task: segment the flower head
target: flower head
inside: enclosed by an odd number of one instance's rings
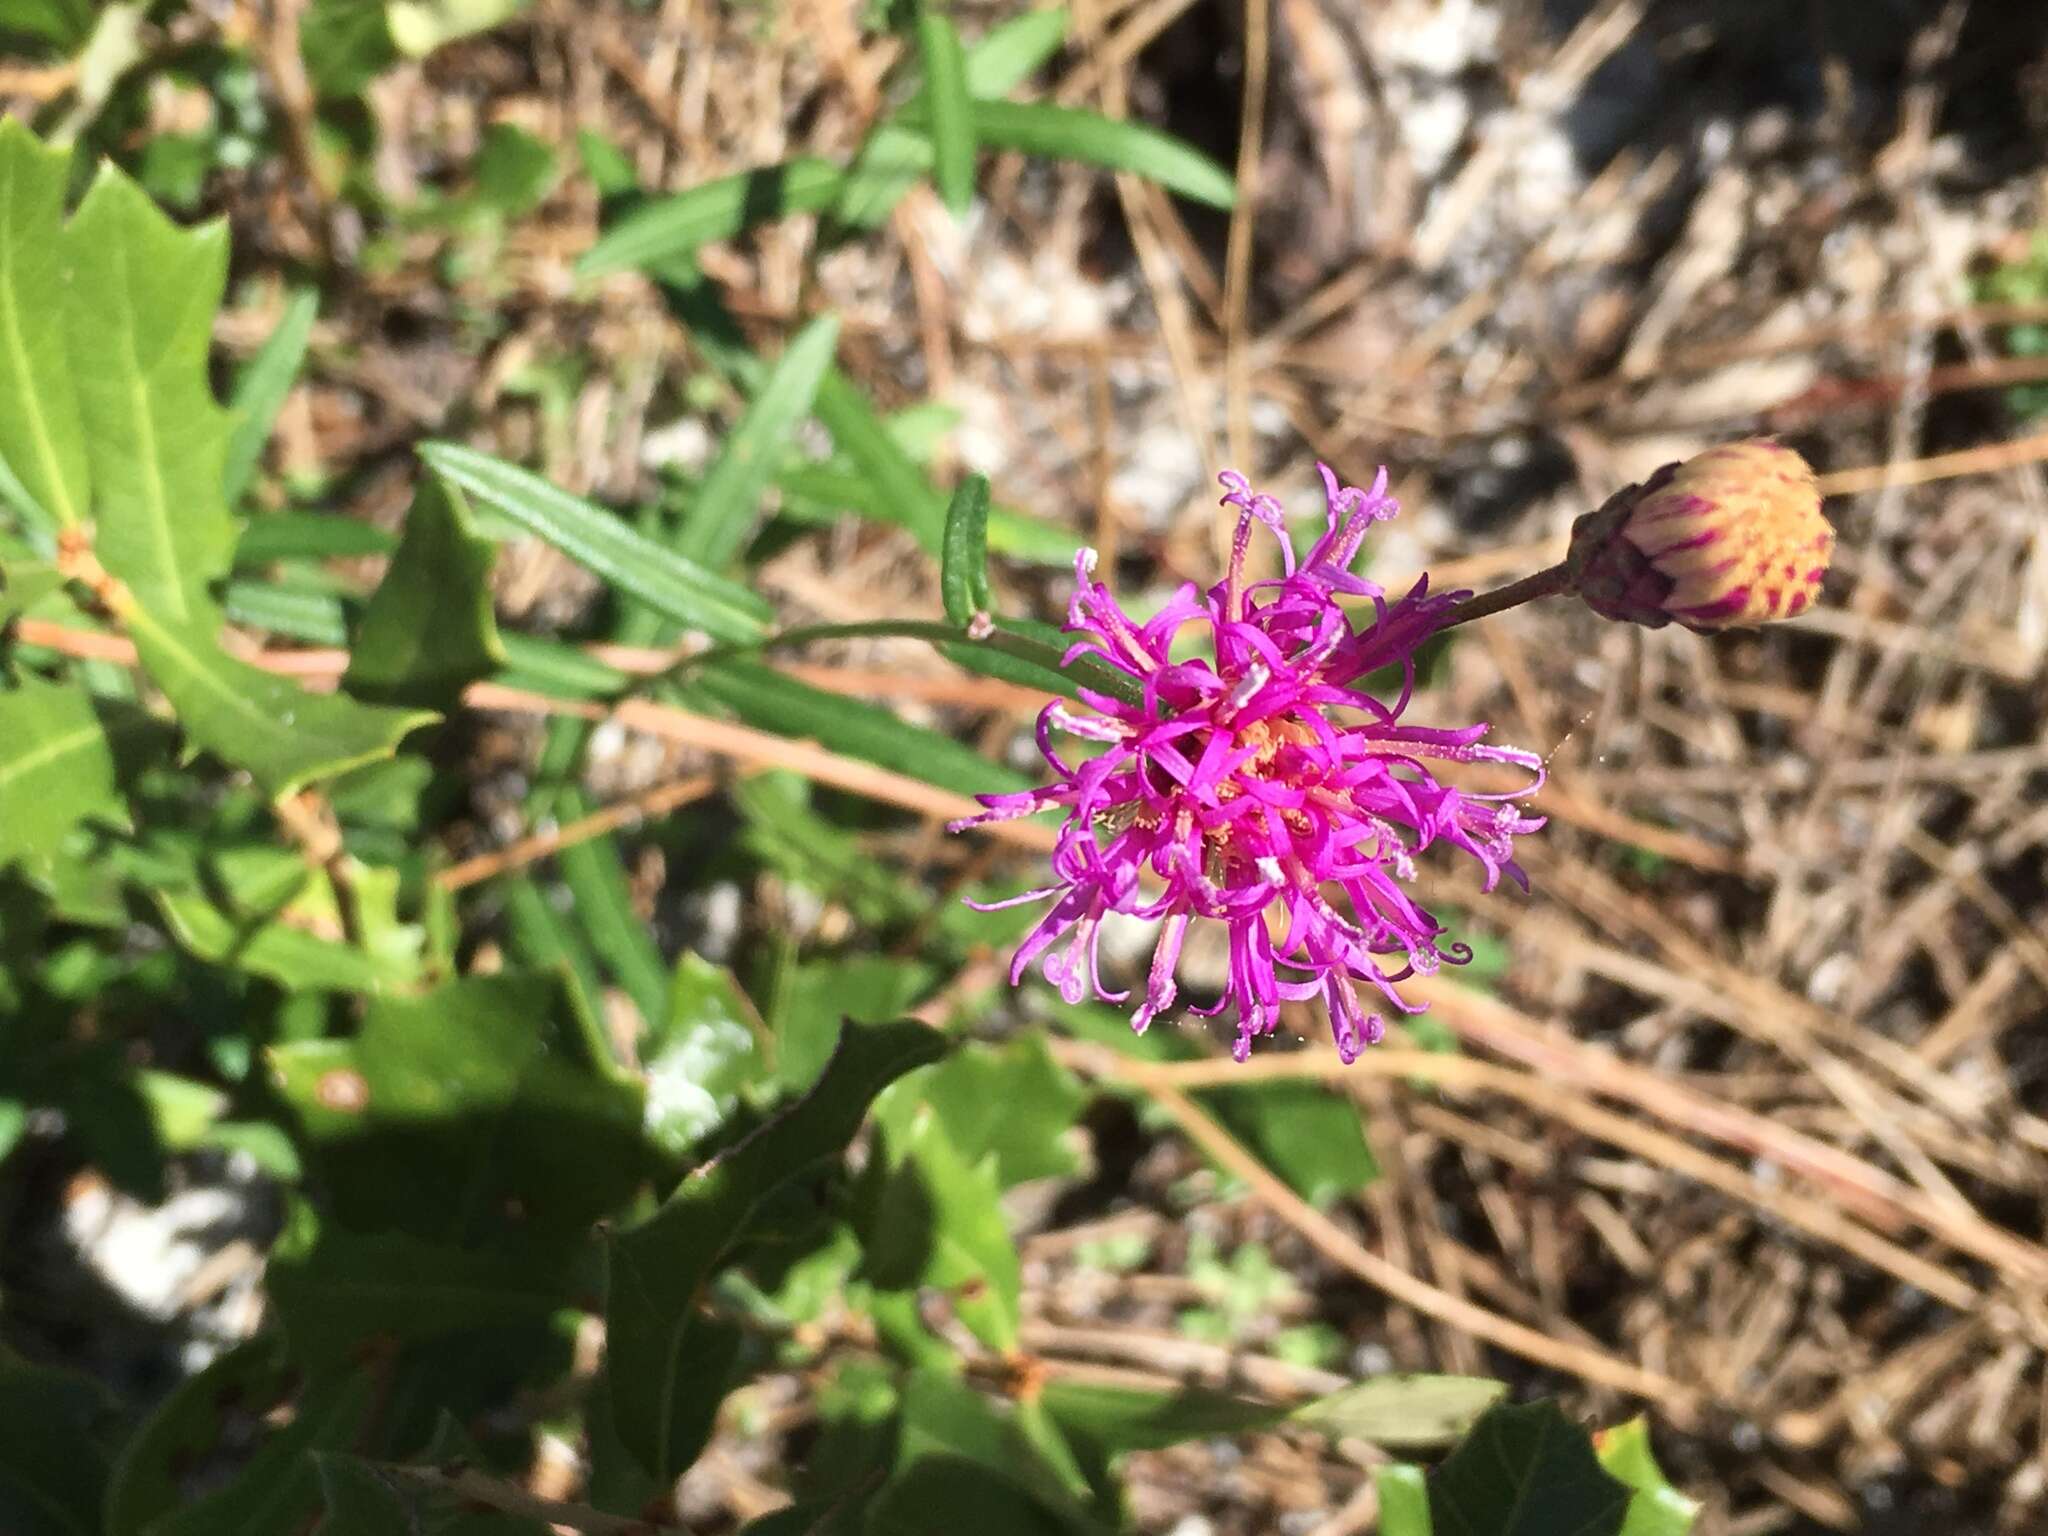
[[[1066,630],[1076,637],[1066,661],[1091,653],[1124,677],[1130,698],[1081,689],[1082,710],[1056,699],[1038,717],[1038,746],[1057,778],[1040,790],[980,797],[988,810],[954,828],[1060,807],[1067,814],[1050,861],[1055,882],[996,905],[1053,900],[1013,959],[1013,984],[1035,960],[1066,1000],[1128,1001],[1104,988],[1095,959],[1101,923],[1112,912],[1158,923],[1145,994],[1131,1016],[1138,1031],[1176,1003],[1178,958],[1194,921],[1218,922],[1228,931],[1228,981],[1216,1005],[1196,1012],[1233,1015],[1240,1061],[1255,1037],[1275,1029],[1280,1002],[1323,998],[1337,1048],[1347,1062],[1384,1032],[1378,1006],[1414,1011],[1395,990],[1402,978],[1471,956],[1409,892],[1419,853],[1444,842],[1476,858],[1489,891],[1503,875],[1527,887],[1513,856],[1513,839],[1542,825],[1518,803],[1542,783],[1542,764],[1533,754],[1484,744],[1486,724],[1439,729],[1403,722],[1415,684],[1415,653],[1463,594],[1430,594],[1426,577],[1398,601],[1350,569],[1368,529],[1397,512],[1382,470],[1370,490],[1344,486],[1324,467],[1328,528],[1297,566],[1278,503],[1226,472],[1223,503],[1239,513],[1228,573],[1204,593],[1189,582],[1147,621],[1129,617],[1095,575],[1093,551],[1081,551]],[[1476,793],[1439,782],[1431,763],[1508,763],[1532,775],[1516,793]],[[1284,575],[1248,583],[1244,569],[1249,542],[1261,525],[1280,537]],[[1100,749],[1070,761],[1053,739],[1057,731]],[[1337,597],[1359,598],[1370,612],[1356,625]],[[1175,644],[1189,630],[1203,642],[1189,649]]]
[[[1648,480],[1577,520],[1568,561],[1577,589],[1594,610],[1607,618],[1660,627],[1674,619],[1697,632],[1752,625],[1802,612],[1818,593],[1835,543],[1813,470],[1797,452],[1772,441],[1759,439],[1717,446],[1681,463],[1665,466]]]

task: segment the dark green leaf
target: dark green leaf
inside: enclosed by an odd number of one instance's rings
[[[890,1486],[877,1501],[867,1528],[872,1532],[955,1532],[965,1529],[989,1533],[1063,1532],[1070,1536],[1106,1536],[1106,1529],[1076,1500],[1078,1478],[1052,1465],[1019,1423],[950,1373],[919,1368],[903,1381],[897,1470]]]
[[[476,1501],[407,1473],[409,1469],[374,1463],[352,1455],[320,1452],[313,1455],[326,1513],[315,1536],[549,1536],[550,1528],[541,1521],[481,1508]]]
[[[1566,1418],[1553,1402],[1542,1402],[1521,1406],[1500,1405],[1488,1411],[1458,1448],[1429,1478],[1429,1506],[1434,1536],[1618,1536],[1630,1501],[1630,1489],[1600,1467],[1586,1432]]]
[[[310,289],[300,289],[291,296],[275,330],[237,378],[230,402],[231,426],[223,477],[223,493],[230,504],[237,502],[246,491],[283,404],[301,368],[318,307],[318,294]]]
[[[465,978],[415,998],[386,998],[370,1003],[356,1038],[303,1041],[271,1048],[272,1074],[343,1225],[357,1231],[401,1230],[430,1241],[520,1250],[578,1239],[594,1219],[617,1210],[645,1173],[641,1094],[591,1062],[554,977],[506,974]]]
[[[467,685],[494,672],[505,661],[494,618],[490,576],[495,547],[471,532],[469,514],[460,494],[430,475],[421,483],[408,516],[401,545],[365,611],[343,684],[360,697],[379,703],[419,705],[439,709],[451,708]]]
[[[948,17],[934,8],[935,0],[922,0],[915,29],[925,75],[925,100],[929,110],[935,161],[935,181],[942,197],[957,218],[970,210],[974,194],[975,142],[964,53],[958,33]]]
[[[852,1139],[876,1093],[904,1072],[933,1059],[943,1049],[939,1036],[923,1026],[908,1022],[848,1027],[824,1073],[807,1097],[711,1165],[690,1176],[654,1218],[611,1242],[607,1313],[609,1352],[608,1388],[619,1434],[650,1472],[663,1479],[674,1477],[694,1450],[683,1430],[694,1396],[707,1388],[698,1309],[704,1287],[745,1232],[764,1201],[807,1169],[839,1154]]]
[[[818,1078],[841,1035],[842,1022],[848,1018],[865,1023],[879,1023],[903,1013],[930,987],[934,973],[928,963],[873,954],[804,961],[793,968],[776,988],[769,1021],[773,1050],[771,1075],[775,1082],[792,1091],[807,1089]]]
[[[333,101],[358,96],[373,77],[397,60],[398,54],[391,36],[385,0],[313,0],[302,20],[300,30],[301,49],[311,82],[320,96]]]
[[[107,1447],[113,1418],[112,1405],[99,1388],[84,1378],[31,1366],[0,1350],[0,1527],[13,1536],[98,1536],[109,1458]]]
[[[1228,1087],[1203,1095],[1232,1130],[1248,1142],[1266,1163],[1307,1200],[1320,1206],[1363,1189],[1379,1177],[1379,1167],[1365,1138],[1362,1109],[1348,1097],[1313,1082],[1275,1080],[1271,1082]]]
[[[369,1414],[378,1388],[373,1372],[359,1370],[304,1381],[287,1365],[275,1338],[262,1338],[229,1352],[176,1387],[123,1449],[108,1489],[105,1531],[107,1536],[210,1536],[229,1531],[281,1531],[293,1529],[314,1512],[319,1494],[308,1451],[347,1448]],[[229,1450],[235,1437],[274,1414],[277,1424],[250,1456]],[[218,1491],[193,1499],[188,1489],[195,1473],[230,1478]]]
[[[936,555],[941,550],[945,519],[945,505],[912,460],[895,441],[860,389],[835,368],[822,379],[814,404],[815,415],[831,434],[837,448],[846,455],[902,523],[925,549]]]
[[[420,448],[421,456],[447,480],[676,623],[725,641],[746,641],[761,634],[771,611],[761,598],[642,536],[613,514],[562,491],[531,473],[472,449],[453,443],[432,443]]]
[[[570,1303],[569,1285],[560,1254],[518,1258],[430,1243],[402,1232],[356,1233],[317,1218],[309,1206],[296,1203],[266,1266],[265,1283],[295,1362],[306,1367],[345,1366],[379,1340],[414,1340],[464,1332],[536,1326]]]
[[[941,589],[946,616],[950,622],[966,628],[978,614],[987,614],[992,600],[986,571],[989,489],[985,476],[969,475],[957,486],[947,512],[942,552]]]

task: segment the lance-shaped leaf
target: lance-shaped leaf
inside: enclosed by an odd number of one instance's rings
[[[619,517],[524,470],[476,450],[449,442],[423,445],[420,455],[444,478],[496,512],[682,626],[703,631],[714,639],[743,642],[760,636],[771,613],[767,604],[745,587],[718,576],[639,533]]]
[[[468,510],[459,493],[430,475],[420,484],[406,522],[403,540],[368,606],[354,645],[343,685],[359,698],[445,709],[454,703],[465,686],[501,668],[504,654],[495,623],[489,580],[495,546],[473,533]]]
[[[76,526],[86,519],[91,482],[65,330],[64,248],[58,236],[69,165],[68,152],[44,149],[19,120],[0,121],[0,462],[38,520],[60,527]]]
[[[938,1034],[912,1021],[847,1027],[823,1075],[803,1100],[715,1162],[693,1174],[653,1218],[611,1243],[607,1302],[609,1394],[619,1434],[635,1457],[660,1480],[675,1477],[694,1454],[691,1400],[716,1387],[702,1377],[723,1376],[698,1311],[704,1287],[729,1256],[768,1197],[806,1170],[842,1152],[857,1131],[875,1094],[898,1076],[937,1057],[943,1048]]]
[[[40,857],[54,852],[67,831],[90,816],[125,827],[129,819],[116,782],[115,760],[102,724],[83,689],[43,682],[24,673],[14,690],[0,694],[0,809],[0,868],[22,857]]]
[[[236,379],[232,400],[233,421],[224,474],[224,493],[231,503],[238,501],[250,482],[288,393],[301,368],[318,306],[318,295],[308,288],[292,295],[274,332]]]

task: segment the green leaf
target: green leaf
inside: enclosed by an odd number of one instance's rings
[[[879,124],[864,143],[832,212],[838,223],[858,229],[873,229],[885,222],[911,186],[934,168],[935,152],[931,138],[893,118]],[[994,27],[966,53],[964,74],[967,93],[976,98],[1002,97],[1036,71],[1056,52],[1066,36],[1068,17],[1062,9],[1033,10]]]
[[[420,59],[447,43],[493,28],[525,11],[530,0],[390,0],[387,6],[391,39],[401,53]]]
[[[1046,1384],[1042,1402],[1069,1435],[1109,1453],[1164,1448],[1192,1441],[1252,1433],[1271,1428],[1288,1417],[1285,1408],[1194,1387],[1175,1391],[1107,1385],[1056,1378]]]
[[[211,394],[206,374],[213,319],[221,297],[227,257],[227,229],[222,222],[189,232],[170,224],[136,185],[109,166],[100,172],[63,234],[70,265],[65,307],[72,358],[91,365],[73,368],[94,485],[95,551],[106,569],[125,584],[140,609],[167,628],[210,631],[216,613],[208,590],[230,567],[235,534],[222,491],[228,419]]]
[[[403,1232],[356,1233],[317,1218],[310,1205],[295,1203],[265,1268],[266,1293],[275,1307],[294,1362],[307,1367],[345,1366],[379,1339],[411,1341],[469,1332],[541,1325],[571,1301],[569,1281],[559,1254],[517,1258],[429,1243]]]
[[[312,0],[300,26],[300,46],[310,80],[321,99],[338,101],[359,96],[370,80],[398,59],[385,0]]]
[[[945,521],[945,505],[907,453],[899,446],[860,389],[835,368],[822,379],[814,405],[815,415],[831,434],[836,447],[849,458],[895,516],[929,552],[940,553]]]
[[[168,626],[144,608],[128,614],[129,629],[144,665],[171,702],[190,740],[251,773],[274,797],[289,794],[309,782],[335,775],[390,754],[407,734],[436,718],[432,713],[362,704],[343,696],[308,693],[289,680],[230,657],[219,650],[214,633]]]
[[[648,1222],[615,1238],[610,1246],[607,1316],[609,1351],[608,1388],[619,1434],[647,1470],[665,1481],[680,1473],[695,1448],[683,1431],[691,1395],[705,1391],[698,1311],[704,1287],[746,1232],[764,1201],[807,1169],[840,1154],[855,1134],[875,1094],[901,1074],[935,1058],[943,1047],[938,1035],[921,1025],[907,1022],[846,1027],[838,1049],[809,1095],[711,1165],[692,1175]]]
[[[1666,1478],[1652,1453],[1648,1421],[1640,1417],[1594,1434],[1595,1452],[1602,1467],[1633,1490],[1621,1536],[1689,1536],[1699,1513],[1699,1503],[1682,1495]]]
[[[348,1453],[316,1452],[313,1456],[326,1513],[315,1536],[550,1536],[550,1527],[539,1520],[479,1509],[475,1501],[408,1475],[405,1467],[382,1465]]]
[[[1630,1489],[1600,1466],[1587,1435],[1550,1401],[1520,1406],[1501,1405],[1488,1411],[1454,1453],[1429,1478],[1429,1506],[1434,1536],[1618,1536],[1630,1501]]]
[[[1380,1505],[1380,1536],[1433,1536],[1427,1478],[1422,1468],[1404,1464],[1393,1464],[1378,1468],[1375,1473],[1375,1487]]]
[[[605,837],[574,843],[556,854],[556,862],[572,898],[572,909],[593,949],[647,1021],[661,1017],[669,999],[669,973],[643,922],[633,909],[626,873],[615,840]],[[562,821],[573,821],[591,813],[592,807],[578,789],[564,793],[555,810]]]
[[[105,1394],[89,1380],[63,1372],[33,1367],[0,1350],[0,1527],[13,1536],[97,1536],[109,1462],[107,1433],[114,1415]]]
[[[1319,1206],[1366,1188],[1380,1176],[1379,1166],[1365,1137],[1362,1108],[1348,1097],[1313,1082],[1276,1080],[1270,1082],[1227,1087],[1200,1096],[1302,1197]]]
[[[640,1057],[646,1085],[648,1134],[664,1149],[680,1157],[724,1125],[738,1106],[740,1088],[758,1079],[763,1071],[762,1044],[751,1006],[730,972],[687,950],[678,958],[666,1016],[653,1021],[642,1042]]]
[[[275,1335],[239,1346],[175,1387],[122,1449],[108,1488],[104,1536],[203,1536],[226,1531],[280,1531],[293,1529],[314,1512],[318,1491],[307,1452],[347,1447],[369,1417],[378,1390],[374,1374],[359,1370],[304,1381],[287,1365]],[[250,1455],[230,1452],[239,1424],[277,1424]],[[196,1471],[217,1485],[224,1472],[232,1479],[217,1491],[193,1499],[189,1483]]]
[[[43,682],[24,672],[13,690],[0,694],[0,864],[0,869],[22,858],[39,858],[55,853],[70,829],[89,817],[117,827],[129,826],[128,811],[118,788],[114,755],[90,697],[79,687]]]
[[[821,379],[833,362],[839,329],[838,317],[825,313],[806,323],[761,381],[743,418],[736,424],[692,500],[688,516],[674,545],[676,553],[713,570],[727,564],[744,544],[757,518],[760,501],[797,427],[810,413]]]
[[[237,378],[230,403],[231,427],[223,479],[223,493],[230,504],[237,502],[248,487],[280,411],[302,365],[318,306],[318,293],[303,288],[292,295],[275,330]]]
[[[787,973],[776,987],[768,1021],[773,1048],[770,1075],[775,1083],[795,1092],[809,1089],[823,1071],[843,1033],[844,1021],[879,1024],[904,1012],[930,987],[935,974],[925,962],[882,955],[854,955],[806,960]]]
[[[481,452],[454,443],[430,443],[419,449],[423,459],[448,481],[684,628],[700,630],[717,640],[741,642],[760,636],[772,611],[761,598],[634,531],[620,518],[525,471]]]
[[[399,1230],[433,1242],[487,1250],[531,1251],[580,1238],[593,1220],[618,1210],[646,1172],[640,1093],[591,1062],[555,976],[505,974],[452,981],[421,997],[371,1001],[353,1040],[310,1039],[271,1048],[270,1070],[340,1224],[357,1231]]]
[[[1373,1377],[1292,1410],[1289,1419],[1334,1438],[1354,1438],[1399,1451],[1447,1444],[1466,1433],[1478,1418],[1507,1392],[1505,1383],[1456,1375],[1394,1374]]]
[[[1090,111],[1041,103],[978,101],[971,106],[974,134],[983,148],[1012,150],[1054,159],[1073,160],[1143,176],[1184,197],[1221,209],[1230,209],[1236,201],[1235,183],[1228,171],[1181,140],[1141,124],[1107,118]]]
[[[936,1113],[913,1098],[893,1097],[877,1110],[892,1165],[863,1231],[864,1273],[877,1288],[900,1291],[924,1285],[946,1293],[959,1320],[991,1349],[1010,1350],[1018,1344],[1020,1261],[1003,1216],[992,1158],[971,1164],[953,1143]]]
[[[944,1371],[921,1369],[911,1372],[902,1385],[897,1472],[870,1512],[868,1530],[875,1532],[955,1533],[966,1528],[990,1536],[1052,1536],[1107,1536],[1108,1529],[1076,1501],[1073,1480],[1052,1464],[1015,1415],[1005,1415],[974,1389]]]
[[[743,172],[699,184],[675,196],[645,202],[615,223],[576,263],[576,275],[587,280],[683,257],[705,244],[728,239],[757,224],[792,214],[824,210],[837,198],[845,173],[829,161],[803,156],[782,164]]]
[[[1088,1098],[1075,1078],[1053,1060],[1042,1038],[1025,1034],[1001,1046],[974,1042],[960,1047],[943,1062],[895,1092],[920,1099],[938,1118],[963,1159],[974,1166],[992,1157],[999,1184],[1006,1188],[1033,1179],[1070,1176],[1079,1170],[1080,1160],[1067,1138]]]
[[[238,542],[235,554],[235,568],[244,570],[280,561],[308,561],[393,554],[399,541],[376,526],[351,517],[321,512],[283,511],[258,515],[249,522]]]
[[[415,494],[400,547],[366,609],[343,682],[350,691],[373,702],[445,708],[452,706],[468,684],[493,673],[505,662],[494,617],[490,578],[495,546],[474,534],[461,494],[428,475]]]
[[[286,919],[246,918],[226,910],[204,892],[157,890],[152,894],[168,928],[181,947],[201,959],[249,974],[267,977],[292,990],[384,994],[417,981],[417,963],[374,953],[312,933]]]
[[[942,550],[941,589],[947,620],[964,628],[979,614],[987,613],[992,601],[986,569],[989,504],[989,487],[985,476],[969,475],[956,488],[947,512]]]
[[[908,723],[885,708],[824,691],[759,663],[730,659],[707,666],[693,677],[691,687],[730,709],[747,724],[791,738],[813,740],[830,749],[963,794],[1019,790],[1033,782],[1016,771],[994,764],[947,735]]]
[[[933,8],[934,0],[921,0],[916,21],[916,35],[925,74],[925,99],[929,110],[935,159],[935,181],[943,199],[956,217],[963,217],[971,208],[974,192],[976,148],[964,53],[958,33],[947,16]]]
[[[0,459],[42,522],[66,529],[87,521],[91,480],[65,322],[66,244],[58,237],[71,156],[66,151],[43,148],[19,119],[0,120]]]

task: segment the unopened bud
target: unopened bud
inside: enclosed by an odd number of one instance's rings
[[[1575,522],[1567,565],[1575,589],[1601,616],[1657,628],[1673,620],[1701,632],[1754,625],[1803,612],[1818,594],[1832,552],[1835,533],[1823,515],[1815,472],[1796,451],[1761,438],[1719,446],[1659,471]]]

